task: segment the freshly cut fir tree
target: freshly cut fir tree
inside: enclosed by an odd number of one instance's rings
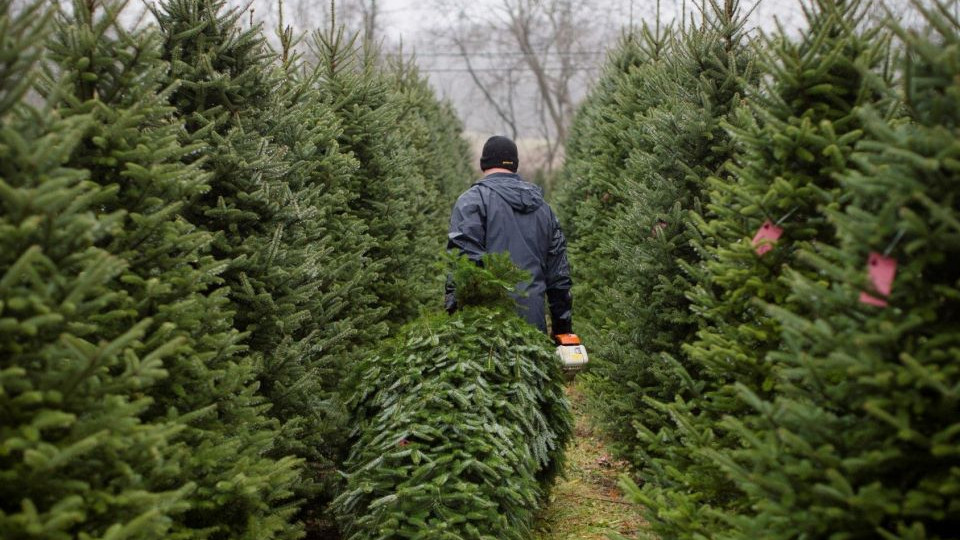
[[[453,317],[441,312],[425,316],[404,327],[399,336],[363,362],[352,401],[357,423],[355,443],[346,464],[347,485],[334,504],[344,525],[346,539],[409,538],[530,539],[535,513],[562,467],[564,448],[572,433],[572,417],[563,390],[563,374],[547,336],[518,317],[510,294],[527,273],[516,269],[506,254],[485,256],[483,268],[461,256],[452,272],[462,307]]]
[[[860,115],[868,137],[851,157],[854,166],[836,179],[851,201],[844,209],[829,209],[826,215],[836,234],[825,246],[808,246],[796,253],[800,264],[784,278],[794,302],[787,306],[767,305],[767,311],[781,324],[783,347],[769,354],[768,361],[779,366],[776,399],[765,399],[750,387],[739,387],[742,398],[756,409],[751,417],[727,420],[727,426],[747,443],[741,451],[716,457],[750,497],[750,510],[732,518],[731,538],[953,538],[960,527],[960,474],[956,460],[960,452],[957,391],[960,386],[960,230],[957,217],[960,194],[960,87],[960,23],[952,6],[942,2],[916,5],[928,23],[920,33],[891,24],[905,45],[903,93],[908,120],[889,123],[877,109],[867,109]],[[891,290],[878,291],[869,277],[872,265],[888,265],[896,261]]]

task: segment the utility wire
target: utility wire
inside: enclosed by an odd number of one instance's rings
[[[571,52],[550,51],[539,53],[528,53],[516,51],[495,52],[495,51],[470,52],[467,56],[475,57],[479,56],[488,57],[521,57],[534,56],[538,57],[547,56],[560,56],[564,57],[581,56],[601,56],[606,55],[607,51],[593,51]],[[414,52],[412,56],[419,57],[426,57],[430,58],[437,57],[452,57],[459,58],[465,56],[465,54],[449,52],[427,52],[429,53]]]
[[[458,72],[470,72],[471,70],[465,67],[461,68],[454,67],[450,68],[440,68],[418,67],[418,72],[431,73]],[[501,73],[521,71],[534,71],[527,67],[511,67],[509,68],[475,68],[471,71],[478,72],[499,72]],[[600,66],[592,67],[583,66],[581,67],[566,68],[562,67],[550,67],[542,68],[546,71],[555,71],[569,68],[571,72],[588,72],[599,71],[602,69]]]

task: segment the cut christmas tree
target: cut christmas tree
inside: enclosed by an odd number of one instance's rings
[[[564,448],[572,433],[572,418],[564,392],[561,366],[546,336],[517,316],[510,293],[523,278],[506,254],[485,256],[483,268],[461,257],[453,274],[461,307],[455,315],[428,315],[408,325],[380,354],[365,360],[353,399],[358,423],[355,444],[346,465],[347,487],[335,502],[348,538],[414,538],[529,539],[534,515],[562,466]]]

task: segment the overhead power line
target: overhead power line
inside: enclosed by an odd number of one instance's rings
[[[430,52],[426,53],[418,52],[412,53],[416,57],[426,57],[430,58],[437,57],[443,57],[460,58],[465,56],[474,57],[524,57],[528,56],[541,57],[551,57],[555,56],[568,57],[599,56],[604,56],[608,53],[605,51],[587,51],[573,52],[549,51],[537,53],[528,53],[516,51],[512,51],[498,52],[491,51],[487,52],[471,52],[466,54],[454,52]]]
[[[472,70],[464,67],[436,68],[424,67],[419,67],[417,71],[428,73],[461,72],[466,73]],[[498,68],[476,68],[472,69],[473,72],[499,72],[503,73],[521,71],[534,71],[528,67],[524,66],[520,67]],[[564,69],[569,69],[574,72],[583,72],[598,71],[602,69],[600,66],[580,66],[571,68],[557,67],[545,67],[543,71],[556,71]]]

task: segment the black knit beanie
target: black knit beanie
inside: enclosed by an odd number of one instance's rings
[[[516,173],[518,167],[518,153],[516,144],[507,137],[499,136],[493,136],[488,139],[484,145],[480,161],[481,170],[486,170],[494,168],[504,168]]]

